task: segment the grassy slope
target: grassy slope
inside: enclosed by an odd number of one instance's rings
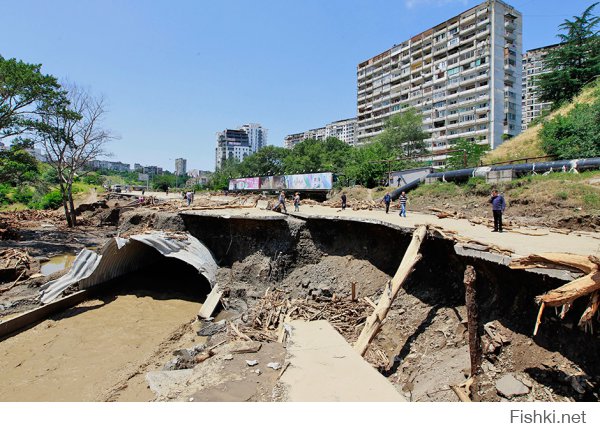
[[[498,162],[523,158],[543,156],[545,153],[541,147],[538,135],[542,125],[538,124],[529,128],[517,136],[505,142],[494,150],[488,153],[483,159],[483,164],[492,164]],[[600,78],[593,83],[585,87],[579,95],[575,98],[573,102],[557,109],[550,113],[547,118],[549,119],[559,114],[564,115],[571,111],[576,104],[589,103],[594,101],[598,95],[598,90],[600,90]]]
[[[549,208],[558,207],[566,209],[579,209],[595,214],[600,213],[600,171],[590,171],[579,174],[555,173],[546,176],[540,175],[523,177],[502,185],[497,186],[509,203],[541,208]],[[414,201],[425,207],[441,200],[446,200],[450,202],[476,199],[481,200],[487,198],[494,186],[486,184],[483,179],[473,179],[467,183],[459,185],[451,182],[445,183],[436,183],[429,185],[423,185],[409,194]]]

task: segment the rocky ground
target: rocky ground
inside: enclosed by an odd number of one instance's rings
[[[278,259],[258,252],[219,270],[218,281],[227,291],[222,303],[226,310],[215,321],[221,322],[213,332],[205,329],[206,343],[202,349],[174,352],[176,368],[167,359],[171,353],[165,350],[151,365],[157,370],[162,368],[191,371],[180,373],[188,380],[192,377],[202,391],[181,388],[161,394],[161,376],[157,374],[156,392],[158,400],[273,400],[277,370],[261,366],[267,363],[282,363],[283,347],[275,342],[262,340],[265,346],[255,353],[232,354],[231,340],[236,337],[229,324],[247,328],[267,292],[279,292],[282,300],[306,302],[308,310],[323,311],[319,315],[307,313],[308,318],[333,320],[350,343],[356,340],[365,318],[373,309],[369,302],[376,303],[386,283],[391,277],[366,260],[350,256],[326,255],[315,257],[314,262],[279,273]],[[468,375],[469,359],[465,306],[448,306],[444,300],[443,286],[421,286],[417,297],[410,289],[400,293],[381,331],[372,343],[366,358],[389,379],[406,398],[413,401],[459,401],[452,387],[464,383]],[[482,373],[471,388],[473,400],[492,401],[561,401],[598,400],[600,377],[586,374],[581,358],[532,337],[522,329],[534,324],[494,321],[486,323],[483,340],[485,357],[482,364]],[[98,247],[118,231],[125,234],[160,224],[160,218],[151,210],[119,210],[121,218],[114,224],[114,208],[124,209],[133,200],[114,197],[82,213],[83,226],[69,231],[60,221],[60,213],[46,215],[42,218],[24,216],[10,223],[17,235],[3,241],[1,250],[19,249],[28,253],[31,259],[24,268],[28,277],[21,282],[12,280],[0,285],[0,320],[36,306],[39,287],[45,281],[58,277],[60,273],[47,277],[37,276],[42,263],[53,255],[75,252],[84,247]],[[465,212],[472,210],[474,215],[484,214],[483,203],[440,202],[440,206],[448,211]],[[349,302],[354,283],[357,315],[334,314],[335,307],[327,308],[337,301]],[[198,356],[219,343],[223,345],[194,368],[196,361],[185,364],[185,358]],[[213,323],[198,322],[179,336],[180,340],[193,340],[199,328]],[[206,369],[218,374],[222,379],[207,382]],[[246,360],[258,360],[259,367],[246,365]],[[112,399],[117,400],[120,392],[114,392]],[[574,327],[573,336],[581,331]]]

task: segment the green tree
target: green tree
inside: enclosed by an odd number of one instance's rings
[[[81,88],[70,84],[67,93],[68,100],[53,101],[44,106],[37,129],[46,153],[48,163],[53,166],[57,173],[65,214],[69,227],[76,227],[76,217],[73,199],[73,184],[78,172],[99,156],[106,155],[105,144],[114,137],[102,124],[105,113],[104,99],[94,97]]]
[[[452,146],[452,150],[456,150],[456,152],[452,153],[446,162],[446,169],[451,170],[478,166],[482,157],[489,149],[489,145],[481,145],[474,141],[470,141],[462,137],[461,139],[457,140],[456,144]]]
[[[592,157],[600,156],[600,99],[596,99],[594,103],[590,105],[586,104],[578,104],[566,115],[558,115],[543,124],[539,134],[542,147],[546,153],[556,155],[558,159],[570,159]]]
[[[28,141],[15,140],[12,145],[8,150],[0,151],[0,183],[4,183],[9,184],[14,187],[22,184],[26,182],[30,183],[35,181],[39,174],[39,162],[26,150],[32,145]]]
[[[273,146],[267,146],[262,148],[255,153],[248,156],[242,161],[239,167],[240,175],[244,177],[251,177],[264,175],[269,172],[276,173],[284,172],[284,160],[290,154],[290,150],[285,148]]]
[[[418,113],[414,107],[409,107],[406,111],[393,115],[386,120],[384,129],[375,139],[393,152],[399,157],[411,158],[421,156],[427,153],[426,145],[424,141],[430,135],[422,130],[422,116]]]
[[[368,187],[373,187],[379,184],[380,180],[387,177],[388,164],[376,162],[383,160],[388,160],[393,157],[390,148],[377,140],[366,145],[352,148],[351,159],[345,170],[345,175],[350,179],[354,179],[358,183]]]
[[[213,174],[209,182],[209,188],[213,190],[220,190],[227,189],[229,185],[229,179],[233,178],[237,178],[241,177],[240,168],[240,163],[237,159],[233,158],[228,158],[221,163],[221,168],[216,170]]]
[[[14,136],[35,128],[39,112],[42,105],[47,105],[50,101],[54,101],[65,97],[55,77],[43,74],[39,64],[29,64],[13,59],[5,59],[0,55],[0,139],[10,136]]]
[[[331,171],[335,173],[343,171],[351,156],[352,147],[346,143],[334,137],[329,137],[324,141],[313,139],[308,139],[295,145],[291,152],[284,160],[284,170],[287,174]]]
[[[570,101],[581,89],[585,84],[600,74],[600,40],[597,29],[600,19],[592,13],[598,3],[594,3],[585,10],[581,16],[574,16],[572,20],[567,19],[558,27],[563,33],[557,34],[562,44],[550,51],[545,60],[545,65],[549,72],[542,74],[536,82],[541,99],[546,102],[552,102],[555,107],[566,101]]]

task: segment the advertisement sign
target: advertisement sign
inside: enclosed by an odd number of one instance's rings
[[[271,191],[286,190],[307,190],[324,191],[331,190],[333,183],[333,173],[314,173],[287,175],[279,175],[259,177],[229,179],[229,190],[234,191],[238,191],[267,190]]]
[[[276,175],[278,176],[269,176],[260,178],[260,189],[265,190],[277,190],[286,188],[285,180],[285,176]]]
[[[138,173],[138,181],[147,181],[149,180],[149,176],[148,174],[144,174],[140,173],[139,175]]]
[[[332,173],[313,173],[309,174],[286,175],[286,189],[311,190],[328,190],[332,189]]]
[[[250,178],[230,179],[229,181],[229,190],[258,190],[260,182],[258,177],[254,177]]]

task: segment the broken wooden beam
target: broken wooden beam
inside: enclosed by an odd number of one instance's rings
[[[422,225],[415,229],[412,239],[405,253],[398,269],[391,282],[382,294],[376,307],[372,314],[368,317],[364,327],[358,339],[355,343],[354,348],[359,354],[364,355],[372,339],[376,335],[388,313],[394,299],[405,281],[421,257],[419,250],[422,243],[426,235],[426,226]]]

